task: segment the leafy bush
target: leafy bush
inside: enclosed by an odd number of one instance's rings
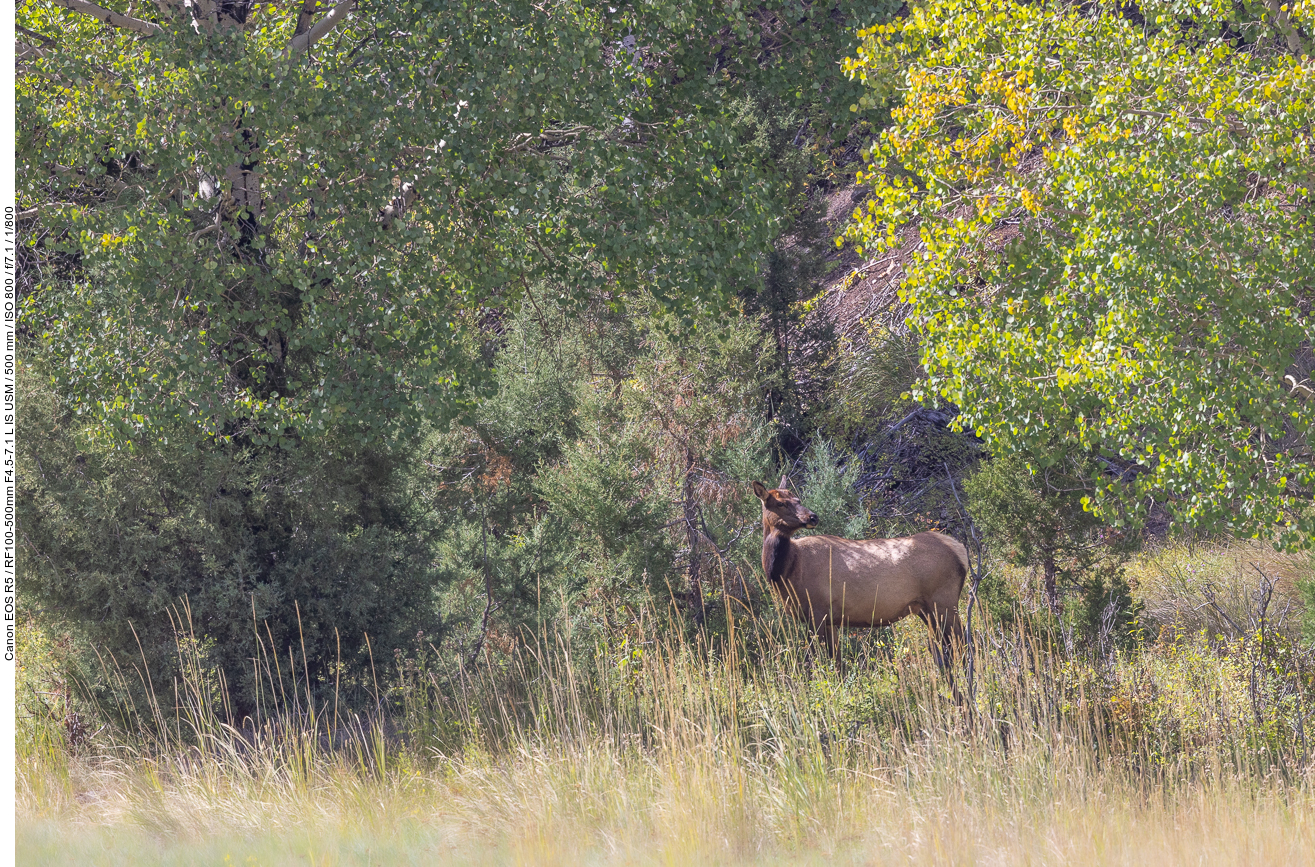
[[[144,664],[157,684],[168,683],[177,671],[177,637],[185,629],[207,643],[211,665],[223,675],[238,715],[251,711],[257,699],[253,661],[278,667],[317,688],[332,684],[335,663],[368,667],[369,653],[387,653],[420,629],[437,633],[429,515],[405,493],[411,452],[404,443],[364,450],[331,443],[320,453],[188,441],[186,437],[130,449],[115,448],[85,436],[77,421],[31,369],[25,369],[19,424],[19,520],[23,528],[18,576],[20,592],[53,612],[122,665]]]
[[[1139,621],[1142,606],[1133,596],[1131,588],[1122,571],[1120,563],[1107,561],[1083,577],[1080,583],[1080,597],[1076,621],[1090,648],[1098,654],[1107,655],[1117,648],[1130,648],[1143,636]]]
[[[858,462],[852,459],[844,460],[835,447],[825,438],[816,438],[804,455],[802,481],[799,487],[799,496],[819,518],[818,533],[856,539],[866,538],[870,529],[870,521],[860,502],[856,484],[859,468]]]
[[[990,569],[983,576],[977,591],[977,597],[984,613],[990,621],[1007,628],[1015,623],[1019,610],[1020,600],[1000,569]]]
[[[920,376],[919,349],[916,338],[901,329],[893,330],[874,323],[867,333],[854,342],[841,346],[836,364],[844,383],[822,407],[817,420],[822,430],[833,437],[848,439],[856,434],[874,431],[881,425],[894,423],[917,406],[908,396]]]
[[[571,632],[587,659],[595,642],[620,641],[641,606],[667,614],[674,596],[689,616],[713,616],[708,628],[723,629],[717,597],[728,587],[745,597],[757,551],[751,536],[758,515],[746,483],[764,473],[772,430],[760,420],[759,331],[738,315],[725,324],[702,320],[692,329],[644,304],[623,311],[603,304],[570,313],[550,305],[528,306],[507,317],[490,359],[500,387],[463,424],[432,436],[424,448],[425,478],[418,493],[442,515],[436,547],[448,641],[441,657],[466,656],[486,638],[503,651],[550,625],[573,624]]]
[[[1084,510],[1075,492],[1075,477],[1055,468],[1034,473],[1023,460],[1015,456],[1005,456],[984,463],[964,484],[968,509],[988,540],[1012,561],[1020,565],[1038,566],[1043,569],[1047,599],[1053,610],[1059,611],[1060,580],[1076,583],[1105,552],[1096,533],[1101,526],[1094,516]]]

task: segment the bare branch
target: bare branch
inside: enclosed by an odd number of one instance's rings
[[[418,193],[413,182],[401,183],[399,195],[392,200],[390,204],[381,209],[379,218],[385,229],[391,228],[395,220],[404,214],[417,197]]]
[[[53,47],[58,44],[56,40],[43,35],[21,25],[15,24],[16,31],[25,35],[47,47]]]
[[[1294,56],[1301,57],[1310,53],[1301,34],[1294,25],[1288,12],[1288,5],[1280,4],[1280,0],[1265,0],[1265,5],[1271,16],[1278,30],[1283,34],[1288,48]]]
[[[303,0],[301,12],[300,10],[293,34],[294,37],[301,35],[310,29],[315,14],[319,6],[319,0]]]
[[[162,32],[161,28],[154,23],[124,15],[83,0],[51,0],[54,4],[69,10],[89,16],[115,27],[149,35],[154,35]]]
[[[90,189],[89,179],[83,170],[69,166],[58,164],[51,164],[50,169],[54,174],[73,179],[70,183],[76,182],[79,186],[85,185]],[[103,187],[114,193],[121,193],[130,189],[130,185],[118,179],[112,179],[102,174],[98,180]]]
[[[1284,376],[1284,381],[1289,387],[1291,395],[1301,398],[1302,400],[1306,400],[1315,395],[1315,390],[1304,384],[1298,382],[1291,374]]]
[[[492,576],[489,564],[487,549],[487,520],[485,506],[481,503],[481,535],[483,547],[483,568],[485,579],[486,603],[482,619],[479,636],[470,650],[466,663],[466,668],[472,668],[477,661],[487,636],[490,616],[498,606],[492,596]]]
[[[307,50],[310,46],[330,32],[349,15],[356,5],[356,0],[342,0],[309,30],[294,36],[290,41],[285,54],[290,57],[297,55]]]

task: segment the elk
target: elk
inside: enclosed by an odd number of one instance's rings
[[[909,615],[917,615],[927,623],[932,635],[932,654],[943,669],[964,635],[957,606],[968,570],[968,556],[964,544],[935,530],[895,539],[851,540],[823,534],[792,539],[796,530],[816,528],[819,518],[786,489],[784,477],[777,489],[770,489],[755,480],[751,489],[761,501],[764,534],[762,564],[770,583],[792,615],[811,626],[820,638],[825,632],[827,651],[834,657],[838,655],[838,628],[887,626]]]

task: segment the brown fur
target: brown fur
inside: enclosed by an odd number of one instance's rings
[[[957,606],[969,565],[965,547],[952,537],[933,531],[896,539],[851,540],[823,535],[792,539],[795,530],[817,526],[817,517],[786,489],[770,489],[755,481],[752,488],[762,502],[764,531],[763,568],[790,612],[826,636],[828,649],[835,653],[838,627],[869,627],[889,625],[911,614],[925,620],[941,640],[932,644],[938,662],[944,665],[946,652],[953,650],[963,635]]]

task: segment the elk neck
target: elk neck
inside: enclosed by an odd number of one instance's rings
[[[782,580],[792,547],[791,536],[796,528],[785,528],[775,515],[768,513],[763,518],[764,534],[762,564],[769,581],[774,582]]]

